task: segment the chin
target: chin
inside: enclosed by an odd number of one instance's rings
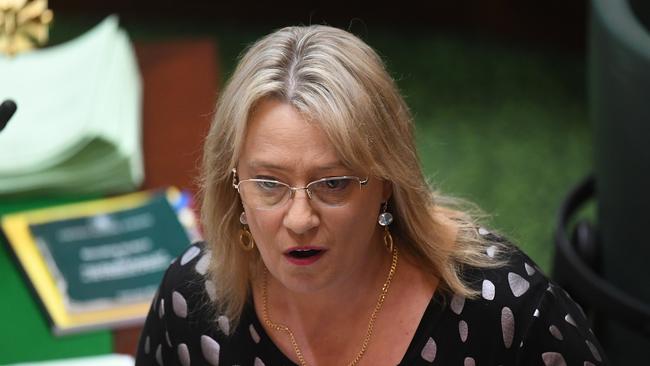
[[[301,270],[295,270],[286,271],[276,278],[287,290],[298,293],[311,293],[316,292],[325,288],[332,282],[330,278],[326,273]]]

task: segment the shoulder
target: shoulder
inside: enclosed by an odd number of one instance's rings
[[[207,249],[204,242],[196,242],[189,247],[171,263],[164,276],[152,306],[153,310],[163,314],[167,313],[175,315],[175,317],[164,318],[169,322],[180,319],[191,319],[208,316],[214,299],[207,273],[210,263],[211,251]]]
[[[505,239],[489,233],[483,228],[481,234],[496,245],[487,247],[489,257],[498,257],[500,250],[504,265],[487,268],[466,268],[463,272],[463,277],[478,294],[474,299],[450,294],[443,300],[446,304],[441,321],[446,329],[454,329],[458,335],[456,342],[459,349],[464,349],[470,358],[520,365],[576,364],[599,365],[603,361],[602,352],[580,307],[570,298],[566,292],[549,279],[531,258]]]
[[[487,242],[485,249],[485,255],[494,260],[494,266],[488,267],[480,267],[467,266],[460,272],[463,279],[471,289],[477,292],[477,296],[467,300],[468,309],[475,306],[481,309],[495,309],[507,316],[511,313],[519,315],[530,312],[531,317],[537,304],[545,294],[551,283],[549,279],[535,262],[515,245],[504,237],[492,233],[483,228],[479,228],[478,232]],[[462,301],[458,296],[453,296],[456,302]]]
[[[181,364],[190,359],[218,360],[221,345],[230,331],[229,321],[216,316],[216,309],[212,300],[210,281],[206,276],[212,254],[201,241],[189,247],[171,263],[165,274],[158,291],[154,298],[142,332],[138,349],[137,364],[155,364],[154,360],[160,364],[166,360],[180,360]]]
[[[462,273],[463,278],[472,288],[480,293],[480,301],[499,306],[507,306],[518,310],[539,299],[550,284],[550,281],[537,264],[514,244],[502,237],[488,233],[484,234],[492,245],[488,245],[485,250],[487,256],[502,264],[491,267],[479,268],[468,266]]]
[[[450,313],[457,316],[469,330],[473,330],[473,336],[484,339],[488,339],[499,345],[503,352],[508,352],[519,347],[529,322],[533,320],[535,311],[550,286],[550,281],[533,260],[513,245],[503,241],[501,245],[489,246],[487,250],[490,257],[501,257],[505,265],[489,268],[466,268],[462,273],[465,280],[477,293],[476,297],[469,298],[453,295],[447,297]]]

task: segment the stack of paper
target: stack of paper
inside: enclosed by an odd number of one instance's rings
[[[64,44],[14,57],[0,56],[0,100],[11,99],[17,103],[17,111],[4,130],[0,132],[0,195],[40,192],[108,193],[133,190],[143,181],[141,142],[141,82],[133,49],[125,32],[119,29],[117,17],[110,17],[80,37]]]

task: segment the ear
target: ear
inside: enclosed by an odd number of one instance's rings
[[[393,186],[392,182],[387,180],[383,180],[382,185],[382,202],[386,202],[391,198],[393,190]]]

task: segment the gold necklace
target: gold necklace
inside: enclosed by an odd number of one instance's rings
[[[365,353],[368,345],[373,333],[375,320],[388,294],[389,288],[397,268],[398,260],[398,251],[396,247],[392,250],[392,261],[388,275],[383,285],[375,307],[370,317],[366,333],[360,350],[352,361],[347,366],[356,366]],[[267,309],[267,297],[268,271],[265,271],[265,275],[262,290],[262,310],[264,323],[270,328],[278,331],[282,331],[287,333],[289,337],[295,353],[301,366],[307,366],[306,362],[300,349],[293,333],[290,328],[285,325],[274,323],[269,319]]]

